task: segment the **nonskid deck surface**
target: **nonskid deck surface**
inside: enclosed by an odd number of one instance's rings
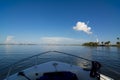
[[[89,75],[90,72],[88,71],[86,71],[79,67],[74,65],[60,62],[56,61],[51,61],[49,62],[43,63],[29,68],[22,71],[23,73],[24,71],[24,73],[28,78],[32,80],[36,80],[36,79],[41,77],[44,73],[51,72],[55,72],[68,71],[76,74],[76,75],[78,79],[79,80],[97,80],[95,78],[91,78]],[[18,73],[15,74],[7,78],[9,79],[6,80],[29,80],[27,79],[26,78],[26,77],[19,75],[18,74]]]

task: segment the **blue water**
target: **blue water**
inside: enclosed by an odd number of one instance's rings
[[[116,80],[119,80],[120,78],[120,48],[116,47],[93,47],[77,46],[59,46],[37,45],[0,45],[0,71],[4,68],[10,65],[11,64],[16,62],[27,57],[43,52],[47,51],[51,51],[55,50],[65,52],[76,55],[82,57],[92,60],[94,60],[99,61],[102,65],[102,67],[101,72],[109,76],[110,76]]]

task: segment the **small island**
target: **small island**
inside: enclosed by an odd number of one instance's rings
[[[106,41],[108,42],[100,42],[102,43],[96,42],[87,42],[82,44],[82,46],[94,46],[92,47],[96,46],[94,47],[99,46],[103,46],[110,47],[111,46],[116,47],[120,47],[120,42],[116,42],[116,44],[111,44],[110,41]]]
[[[111,46],[116,47],[120,47],[120,38],[118,37],[116,38],[117,40],[115,44],[111,44],[111,41],[102,42],[104,41],[100,42],[87,42],[82,44],[82,46],[94,46],[92,47],[97,46],[104,46],[108,47]]]

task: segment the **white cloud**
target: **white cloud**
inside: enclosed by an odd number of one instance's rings
[[[14,43],[14,36],[7,36],[6,41],[5,39],[5,43],[8,43],[6,44],[10,43]]]
[[[77,22],[76,26],[73,27],[73,29],[78,31],[82,31],[88,34],[92,34],[91,29],[92,28],[87,26],[89,25],[85,24],[85,22]]]
[[[40,43],[47,44],[80,44],[84,42],[85,40],[80,39],[76,39],[63,37],[44,37],[40,38]]]

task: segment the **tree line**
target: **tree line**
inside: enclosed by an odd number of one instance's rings
[[[117,39],[116,44],[112,45],[114,44],[111,44],[111,41],[110,41],[102,42],[104,41],[100,42],[91,42],[83,43],[83,46],[119,46],[120,48],[120,38],[119,37],[115,38]]]

